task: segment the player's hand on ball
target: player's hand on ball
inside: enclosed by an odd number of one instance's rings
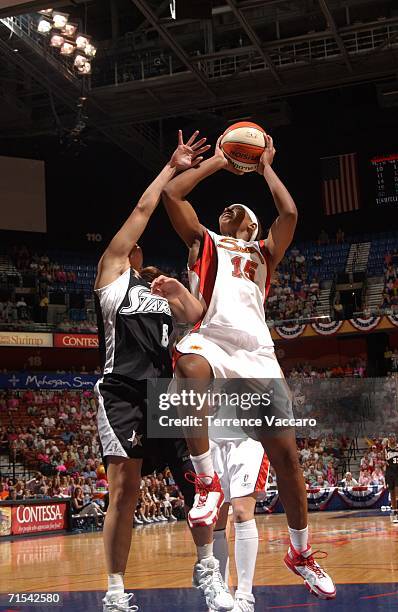
[[[177,279],[168,277],[162,275],[153,280],[151,287],[151,293],[158,295],[167,299],[171,299],[178,298],[185,292],[185,287]]]
[[[276,152],[274,146],[272,137],[269,135],[265,135],[266,145],[264,152],[261,156],[257,170],[258,173],[262,175],[264,171],[264,167],[267,165],[272,165],[273,160]]]
[[[196,140],[200,131],[196,130],[185,144],[183,138],[182,130],[178,130],[178,145],[171,158],[170,165],[180,171],[186,170],[190,168],[198,166],[203,159],[202,154],[210,149],[210,145],[205,145],[206,138],[202,138],[197,141]]]
[[[220,144],[223,134],[218,139],[216,144],[215,149],[214,157],[218,159],[222,165],[222,168],[231,172],[235,174],[241,175],[245,173],[235,168],[232,163],[225,155],[221,148]]]

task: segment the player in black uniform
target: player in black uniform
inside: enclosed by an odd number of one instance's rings
[[[146,382],[148,378],[172,377],[172,367],[169,349],[169,339],[172,329],[172,314],[178,321],[194,323],[202,316],[203,307],[177,279],[161,276],[157,281],[155,295],[142,273],[143,255],[137,243],[159,201],[162,190],[177,172],[198,165],[202,159],[201,154],[208,149],[203,138],[195,143],[196,134],[184,145],[180,131],[178,147],[165,167],[144,193],[130,216],[111,242],[100,260],[95,285],[95,295],[103,377],[97,382],[96,391],[99,406],[97,419],[100,440],[109,483],[109,503],[104,529],[104,543],[108,577],[108,590],[103,601],[103,610],[107,612],[133,611],[139,609],[131,603],[132,594],[125,594],[123,577],[126,567],[129,553],[133,520],[142,474],[147,474],[168,464],[188,506],[193,503],[194,487],[184,479],[185,472],[192,469],[184,439],[172,440],[154,440],[146,437]],[[221,578],[218,563],[212,555],[212,533],[210,528],[204,527],[193,535],[198,551],[198,563],[203,565],[203,583],[199,585],[206,597],[207,604],[217,610],[230,610],[233,606],[233,600]]]
[[[398,523],[398,448],[395,434],[391,434],[388,439],[384,447],[385,457],[387,464],[385,476],[386,484],[390,492],[392,513],[392,520],[394,523]]]

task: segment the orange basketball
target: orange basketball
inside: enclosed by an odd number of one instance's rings
[[[257,124],[250,122],[238,122],[229,127],[223,134],[220,144],[222,150],[226,156],[238,170],[245,172],[251,172],[256,170],[261,156],[265,148],[266,143],[265,138],[265,131]]]

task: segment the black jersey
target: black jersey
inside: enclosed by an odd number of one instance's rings
[[[169,303],[165,298],[151,294],[149,284],[129,269],[110,284],[94,291],[96,305],[101,363],[103,374],[115,374],[137,380],[160,377],[169,377],[173,374],[168,342],[172,331],[172,321]]]
[[[394,469],[398,471],[398,446],[397,446],[393,448],[387,445],[385,448],[385,454],[388,468],[390,468]]]

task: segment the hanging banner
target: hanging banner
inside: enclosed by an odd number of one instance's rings
[[[388,320],[395,326],[398,327],[398,313],[395,314],[387,315]]]
[[[382,496],[385,490],[384,488],[377,489],[376,487],[362,487],[358,486],[347,489],[339,489],[338,494],[347,506],[354,508],[369,508],[375,505]]]
[[[332,486],[331,488],[319,488],[311,489],[307,490],[307,494],[308,510],[322,510],[326,508],[329,501],[333,495],[335,490]]]
[[[304,331],[307,325],[303,324],[298,324],[290,326],[285,325],[276,327],[274,328],[277,333],[281,338],[286,339],[293,339],[299,337]]]
[[[332,321],[327,323],[318,321],[311,324],[311,325],[315,332],[321,335],[332,335],[336,333],[342,326],[344,321]]]
[[[357,329],[361,331],[365,331],[365,332],[373,330],[380,323],[381,317],[379,316],[372,316],[365,318],[360,318],[350,319],[349,322]]]

